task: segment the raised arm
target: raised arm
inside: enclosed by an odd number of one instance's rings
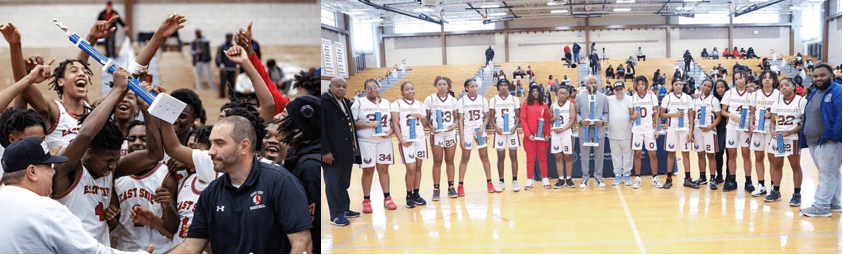
[[[120,158],[115,171],[114,178],[118,178],[127,175],[133,174],[153,167],[163,159],[164,153],[164,148],[161,144],[161,135],[160,120],[151,116],[148,112],[148,106],[145,101],[141,100],[140,97],[136,97],[145,121],[146,133],[147,138],[146,143],[146,149],[132,152]]]
[[[20,33],[12,22],[7,24],[0,24],[0,33],[2,33],[5,39],[9,44],[10,50],[10,55],[11,63],[13,74],[15,81],[19,81],[26,75],[24,67],[24,62],[23,55],[21,47]],[[15,104],[18,106],[22,104],[25,108],[25,104],[20,98],[19,101],[20,103]]]
[[[246,51],[240,46],[235,46],[230,48],[225,52],[229,59],[230,60],[240,65],[247,74],[251,81],[260,106],[259,112],[262,118],[266,121],[271,121],[276,112],[275,102],[272,97],[264,81],[254,66],[247,63],[248,59]]]
[[[85,40],[91,44],[91,46],[95,46],[98,40],[105,38],[111,35],[116,29],[116,27],[110,27],[120,17],[117,15],[113,15],[108,21],[100,20],[95,22]],[[77,59],[81,60],[86,63],[88,62],[89,54],[83,50],[80,50]]]
[[[24,90],[30,87],[31,84],[40,83],[47,79],[51,78],[51,73],[49,65],[50,65],[54,62],[54,58],[49,64],[45,65],[39,65],[34,68],[30,74],[23,77],[16,83],[0,91],[0,110],[5,109],[12,101],[16,96],[21,94]]]
[[[185,23],[186,19],[184,15],[178,15],[177,13],[173,13],[164,20],[153,35],[149,42],[141,51],[135,59],[136,63],[142,66],[147,66],[153,57],[155,53],[160,47],[164,40],[174,33],[178,30],[184,27],[183,23]]]
[[[236,43],[244,48],[252,64],[258,72],[265,83],[275,103],[274,115],[284,111],[284,108],[290,100],[278,91],[277,86],[272,81],[261,61],[255,53],[252,47],[252,34],[251,30],[252,22],[250,21],[246,30],[240,29],[235,38]]]

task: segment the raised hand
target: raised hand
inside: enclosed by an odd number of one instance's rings
[[[128,83],[128,78],[130,74],[127,70],[121,67],[117,69],[119,70],[114,71],[113,76],[114,86],[115,88],[120,87],[126,87]]]
[[[50,65],[54,63],[55,59],[54,57],[48,64],[44,65],[36,65],[28,75],[29,78],[31,79],[32,83],[40,83],[50,78],[51,78],[52,74],[51,70]],[[43,63],[43,59],[41,59],[42,64]]]
[[[176,13],[172,13],[168,18],[163,21],[156,32],[157,35],[159,32],[163,39],[164,38],[168,37],[174,33],[178,30],[185,27],[184,23],[187,21],[184,15],[179,15]]]
[[[244,50],[244,48],[238,45],[239,46],[236,46],[232,47],[225,51],[226,56],[233,62],[237,63],[242,65],[243,63],[248,61],[248,56]]]
[[[116,29],[116,27],[110,27],[119,17],[118,15],[114,15],[107,21],[100,20],[95,22],[90,31],[88,35],[89,42],[94,43],[96,40],[105,38],[111,35]]]
[[[25,59],[25,68],[27,73],[28,73],[34,68],[38,65],[42,65],[44,63],[44,59],[42,56],[38,55],[34,55]]]
[[[0,24],[0,31],[5,39],[10,45],[13,44],[20,44],[21,42],[21,37],[19,32],[13,23],[9,23],[7,24]]]
[[[246,49],[247,56],[251,56],[254,52],[253,51],[251,41],[252,43],[252,35],[251,28],[253,23],[251,20],[248,24],[248,25],[246,30],[240,29],[236,35],[235,40],[236,43],[245,49]]]

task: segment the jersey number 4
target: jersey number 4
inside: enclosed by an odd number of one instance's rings
[[[103,207],[103,203],[100,202],[95,208],[95,213],[98,217],[99,215],[99,221],[104,221],[105,219],[105,211]]]

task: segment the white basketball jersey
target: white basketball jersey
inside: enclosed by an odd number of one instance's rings
[[[745,90],[742,92],[738,92],[736,88],[730,90],[726,92],[721,103],[727,105],[727,112],[734,114],[740,115],[743,108],[748,107],[753,103],[752,100],[753,99],[752,94]],[[740,123],[735,123],[730,119],[728,123],[730,125],[737,125]]]
[[[121,177],[116,180],[114,188],[117,195],[122,213],[120,215],[118,225],[114,231],[118,231],[115,247],[116,249],[126,251],[135,251],[139,249],[145,250],[152,243],[159,254],[168,250],[172,247],[172,240],[164,236],[151,226],[135,225],[130,216],[132,211],[135,206],[140,206],[148,209],[154,213],[159,218],[163,216],[163,210],[161,204],[154,202],[153,198],[156,189],[162,186],[165,179],[169,176],[168,167],[164,164],[159,164],[143,176],[130,175]]]
[[[464,128],[469,129],[480,127],[484,121],[483,117],[489,110],[489,106],[487,100],[483,97],[477,94],[474,98],[470,98],[467,94],[457,101],[458,110],[463,117],[463,122]]]
[[[791,130],[799,125],[802,121],[804,108],[808,101],[799,95],[795,95],[793,99],[789,101],[785,101],[784,98],[780,98],[773,106],[770,112],[776,114],[776,120],[777,129],[786,130]],[[784,138],[790,140],[794,140],[798,139],[799,133],[794,133]]]
[[[676,93],[668,93],[663,99],[662,104],[662,108],[666,108],[668,113],[673,113],[678,112],[681,108],[684,112],[682,119],[684,127],[688,128],[690,125],[689,110],[694,109],[693,101],[689,95],[680,92],[678,96]],[[680,117],[671,117],[668,121],[668,127],[679,128],[679,123]]]
[[[181,228],[185,225],[192,223],[195,207],[201,193],[208,184],[199,181],[196,174],[193,174],[186,178],[183,184],[179,187],[178,196],[178,201],[176,209],[178,210],[179,218],[179,225],[176,232],[173,237],[172,244],[175,245],[181,244],[186,237],[186,232]]]
[[[110,205],[110,201],[112,189],[113,173],[106,176],[95,179],[92,177],[86,168],[82,165],[82,172],[76,176],[67,193],[56,197],[58,202],[66,206],[75,215],[80,219],[85,230],[89,233],[103,245],[110,246],[109,229],[105,217],[105,210]]]
[[[653,123],[653,114],[655,110],[659,103],[658,99],[654,93],[648,92],[642,97],[637,94],[639,93],[634,93],[632,96],[631,105],[628,107],[634,109],[636,105],[640,107],[641,111],[640,121],[641,125],[635,125],[633,122],[632,132],[635,134],[650,134],[654,132]]]
[[[456,99],[449,94],[448,93],[444,99],[434,93],[427,97],[424,102],[424,108],[431,113],[429,122],[431,128],[436,129],[438,124],[437,121],[437,110],[442,112],[442,128],[447,129],[451,126],[456,124],[456,116],[454,115],[456,110]]]
[[[388,100],[381,98],[379,103],[374,103],[366,97],[357,99],[351,107],[352,116],[356,122],[366,124],[379,121],[376,118],[376,114],[379,112],[381,116],[380,120],[383,133],[387,133],[391,128],[391,123],[390,104]],[[373,137],[375,129],[373,128],[366,128],[364,129],[357,129],[357,137],[363,140],[380,141],[380,140],[391,139],[388,137]]]
[[[774,104],[778,101],[780,97],[780,93],[778,89],[774,89],[768,94],[763,92],[763,90],[759,90],[754,93],[754,102],[753,106],[756,107],[754,123],[758,126],[759,120],[763,117],[760,113],[763,108],[766,112],[770,112]],[[767,119],[765,125],[766,130],[770,130],[771,125],[769,123],[770,119]]]
[[[399,124],[401,131],[403,140],[409,139],[409,121],[408,119],[409,115],[419,113],[417,114],[426,115],[425,110],[420,102],[416,100],[409,102],[402,98],[397,100],[393,102],[391,106],[390,111],[399,113]],[[417,118],[415,127],[416,135],[416,139],[423,139],[425,131],[420,119]]]
[[[490,109],[495,109],[495,123],[499,128],[503,129],[504,125],[504,116],[506,113],[508,123],[510,130],[515,129],[515,120],[516,116],[515,111],[520,109],[520,104],[519,99],[515,97],[508,94],[506,97],[501,97],[499,93],[493,97],[490,101],[489,105]]]
[[[705,127],[709,127],[713,122],[716,118],[715,113],[721,111],[721,105],[719,100],[715,96],[711,95],[705,98],[701,95],[695,101],[695,109],[697,112],[697,116],[695,120],[695,126]],[[705,116],[703,120],[703,124],[701,126],[699,121],[703,115]],[[705,108],[705,112],[701,111],[704,106]]]
[[[552,114],[558,115],[561,119],[561,121],[559,125],[559,127],[563,127],[565,126],[572,121],[570,118],[570,104],[571,104],[569,100],[565,100],[561,106],[560,106],[558,102],[552,104]],[[552,128],[556,126],[556,122],[555,121],[551,124]]]
[[[58,119],[53,120],[53,125],[52,130],[48,131],[45,140],[50,149],[56,146],[67,146],[71,140],[77,136],[80,128],[78,121],[81,116],[77,116],[67,111],[60,101],[55,101],[58,107],[59,111]],[[84,107],[91,107],[86,102]]]

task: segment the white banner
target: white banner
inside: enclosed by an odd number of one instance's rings
[[[341,77],[346,78],[348,77],[347,66],[347,61],[345,53],[345,48],[343,43],[339,42],[335,42],[334,45],[336,53],[337,76]]]
[[[332,41],[324,38],[322,40],[322,76],[334,76],[335,74],[334,65],[334,61],[332,47]]]

